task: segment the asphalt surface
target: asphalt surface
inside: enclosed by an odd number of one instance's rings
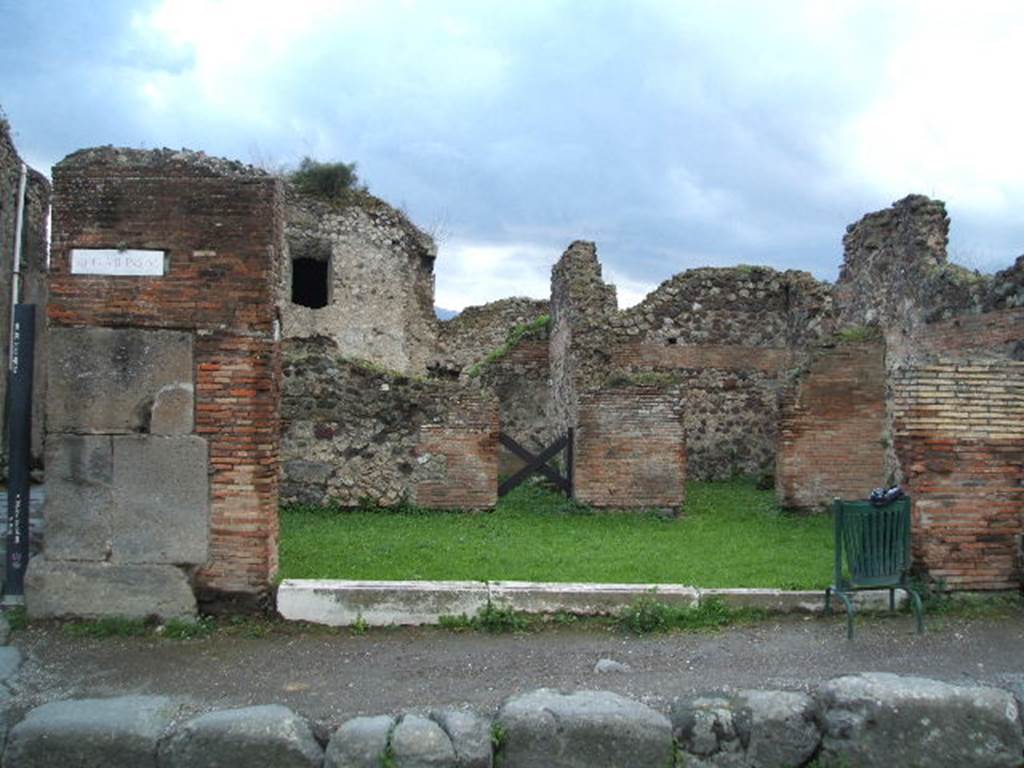
[[[179,698],[185,712],[264,703],[282,703],[329,728],[354,715],[414,711],[452,705],[493,712],[509,695],[541,687],[614,690],[664,710],[676,695],[732,687],[806,689],[837,675],[866,671],[917,674],[956,683],[977,682],[1000,685],[1024,693],[1024,614],[1016,612],[1004,619],[931,618],[925,635],[915,635],[911,617],[901,615],[859,619],[855,641],[847,642],[843,620],[792,616],[714,633],[680,633],[637,637],[605,626],[555,627],[522,634],[459,633],[433,628],[372,630],[360,635],[348,630],[273,629],[263,638],[228,636],[220,632],[204,639],[181,641],[153,637],[88,639],[72,638],[58,623],[39,623],[12,634],[12,643],[21,649],[26,659],[13,685],[17,707],[22,710],[54,699],[159,693]],[[594,666],[602,658],[630,665],[627,672],[596,672]]]

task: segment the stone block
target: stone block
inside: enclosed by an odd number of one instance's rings
[[[385,762],[391,733],[395,726],[395,720],[387,715],[374,717],[357,717],[342,724],[331,737],[326,750],[324,768],[380,768]]]
[[[371,626],[436,624],[441,615],[474,615],[487,605],[488,589],[484,582],[399,581],[283,580],[277,591],[277,610],[284,618],[336,626],[349,626],[360,620]]]
[[[509,700],[500,710],[496,721],[504,735],[497,759],[504,768],[624,768],[662,768],[673,764],[672,724],[663,715],[639,703],[610,692],[581,692],[568,694],[542,689]]]
[[[496,606],[534,614],[554,613],[562,611],[582,615],[606,615],[615,613],[645,597],[652,597],[660,602],[689,607],[697,606],[699,594],[695,588],[680,585],[628,584],[583,584],[502,581],[490,583],[491,601]]]
[[[186,435],[192,433],[194,426],[194,414],[195,394],[193,385],[182,383],[163,387],[156,395],[152,406],[149,433],[156,435]]]
[[[450,739],[455,752],[454,768],[492,768],[493,760],[491,720],[473,712],[451,709],[430,712],[430,718],[441,727]]]
[[[172,737],[161,745],[160,752],[160,768],[219,768],[223,766],[244,765],[248,768],[320,768],[323,760],[323,750],[316,740],[308,723],[289,709],[279,705],[267,705],[213,712],[199,716],[178,727]]]
[[[209,495],[208,454],[206,441],[199,437],[117,436],[113,440],[115,518],[112,522],[113,538],[113,558],[114,562],[137,563],[203,564],[207,561],[209,530]]]
[[[165,618],[193,618],[196,613],[195,599],[187,578],[181,569],[167,565],[120,565],[116,564],[58,561],[42,556],[30,559],[25,582],[26,604],[29,617],[34,619],[68,617],[96,618],[114,616],[141,617],[155,615]]]
[[[825,713],[821,757],[824,763],[851,767],[885,765],[897,768],[903,766],[1006,768],[1020,766],[1024,745],[1017,703],[1010,692],[990,687],[956,686],[934,680],[883,673],[869,673],[838,678],[825,684],[817,695]]]
[[[698,768],[709,767],[758,766],[762,768],[786,768],[805,764],[814,754],[820,742],[815,703],[811,697],[803,693],[779,691],[742,691],[734,694],[708,695],[678,699],[673,704],[671,714],[674,735],[684,756],[686,765]]]
[[[0,649],[0,685],[4,685],[17,673],[21,666],[22,662],[22,655],[18,648],[11,646],[2,646]]]
[[[193,355],[191,334],[173,331],[99,328],[55,328],[50,329],[47,407],[47,429],[51,432],[103,433],[150,432],[153,407],[162,392],[193,385]],[[180,407],[176,426],[181,427],[184,419]],[[164,428],[168,422],[167,416],[161,416]]]
[[[46,524],[46,550],[53,559],[103,560],[111,553],[113,536],[112,524],[114,504],[113,487],[113,456],[112,441],[109,436],[52,435],[48,436],[46,456],[47,476],[47,493],[43,514]]]
[[[208,554],[209,490],[206,441],[197,437],[51,435],[48,451],[48,492],[45,510],[47,555],[56,560],[84,560],[126,563],[204,564]]]
[[[398,723],[392,732],[389,744],[389,752],[394,763],[402,768],[448,768],[455,765],[456,755],[451,740],[439,724],[429,719],[416,715],[405,715]]]
[[[31,710],[25,718],[10,731],[3,765],[31,768],[114,766],[131,766],[135,768],[157,768],[157,742],[170,725],[176,709],[171,699],[155,696],[129,696],[109,699],[73,700],[50,703]]]

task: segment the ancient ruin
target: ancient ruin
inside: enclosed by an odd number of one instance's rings
[[[265,592],[276,570],[278,504],[399,505],[481,510],[496,504],[498,475],[513,472],[519,461],[499,447],[499,431],[535,451],[573,428],[573,496],[595,507],[685,509],[685,480],[751,476],[774,486],[781,505],[813,512],[837,496],[861,496],[875,486],[903,481],[914,498],[915,556],[922,570],[953,588],[1002,589],[1020,586],[1024,499],[1024,257],[994,277],[975,274],[947,261],[948,219],[943,203],[913,194],[847,228],[841,277],[834,286],[803,272],[748,266],[694,269],[669,278],[638,305],[621,311],[592,242],[572,242],[552,270],[550,301],[509,298],[440,322],[433,313],[434,243],[401,213],[364,191],[343,201],[321,200],[251,167],[186,151],[99,148],[77,152],[55,166],[51,255],[47,272],[42,222],[50,192],[43,177],[32,174],[25,297],[46,306],[48,391],[38,423],[46,432],[46,552],[30,566],[31,611],[38,616],[81,612],[112,584],[128,595],[109,611],[132,612],[132,594],[159,595],[166,614],[188,614],[199,600],[249,599]],[[113,274],[85,267],[96,254],[129,250],[154,254],[157,273]],[[8,238],[14,149],[5,131],[0,139],[0,215]]]

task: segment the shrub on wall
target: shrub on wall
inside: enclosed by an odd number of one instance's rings
[[[331,200],[339,200],[345,198],[349,193],[366,191],[364,186],[360,186],[355,163],[336,162],[332,163],[320,162],[306,156],[301,162],[298,169],[290,175],[290,179],[301,192]]]

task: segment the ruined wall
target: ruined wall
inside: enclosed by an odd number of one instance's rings
[[[836,497],[847,499],[866,498],[872,489],[884,485],[890,480],[886,472],[886,446],[890,438],[886,407],[885,345],[879,342],[847,343],[819,350],[806,370],[786,391],[781,400],[780,433],[776,464],[776,493],[781,507],[811,510],[824,508]]]
[[[511,331],[517,327],[527,325],[550,313],[550,305],[548,301],[519,297],[514,297],[478,306],[468,307],[455,317],[438,323],[437,352],[430,366],[432,374],[441,377],[455,378],[465,374],[466,370],[485,359],[490,353],[505,344]]]
[[[47,445],[52,487],[44,512],[48,528],[44,557],[31,561],[26,587],[30,612],[41,615],[137,612],[138,589],[151,596],[151,612],[174,616],[194,611],[193,587],[201,598],[256,597],[267,588],[277,568],[277,499],[279,350],[274,335],[276,274],[283,245],[283,201],[279,182],[249,167],[185,151],[100,148],[74,153],[54,168],[53,240],[49,316],[51,342]],[[145,249],[163,253],[163,275],[145,277],[71,272],[75,249]]]
[[[684,502],[687,461],[681,392],[674,388],[626,385],[580,392],[578,403],[578,420],[575,435],[574,497],[581,502],[598,507],[677,509]]]
[[[913,505],[915,560],[934,579],[941,579],[953,589],[1016,589],[1021,583],[1021,538],[1024,531],[1024,362],[936,363],[898,372],[894,382],[895,440]]]
[[[36,305],[36,325],[32,432],[32,462],[38,467],[42,464],[46,379],[46,347],[45,324],[47,297],[46,277],[47,233],[46,228],[50,202],[50,184],[43,175],[28,168],[23,226],[20,299],[23,303]],[[0,377],[0,478],[6,478],[7,458],[5,411],[10,325],[12,277],[11,272],[15,247],[19,181],[21,161],[13,142],[9,123],[0,116],[0,342],[2,370]]]
[[[492,396],[456,382],[407,377],[345,358],[334,340],[323,337],[287,340],[283,346],[281,497],[283,503],[352,506],[368,503],[389,506],[411,501],[435,507],[491,507],[496,501],[498,407]]]
[[[835,289],[839,326],[878,326],[886,330],[892,352],[900,355],[900,338],[922,323],[982,311],[992,304],[992,279],[947,262],[949,222],[944,203],[919,195],[910,195],[886,209],[868,214],[849,226],[843,239],[844,260]]]
[[[561,433],[577,423],[578,393],[600,386],[608,372],[609,349],[607,328],[618,309],[615,287],[604,283],[595,247],[592,242],[574,241],[552,269],[551,296],[550,364],[551,368],[552,410],[557,428]]]
[[[429,236],[418,230],[403,214],[367,193],[356,193],[342,201],[327,201],[287,188],[287,246],[278,291],[283,338],[326,336],[337,341],[343,355],[366,360],[403,373],[421,375],[435,356],[436,322],[433,305],[435,245]],[[326,264],[327,304],[320,308],[305,307],[292,301],[295,259],[307,259]]]
[[[667,375],[683,386],[689,476],[701,479],[724,479],[732,476],[772,474],[778,435],[778,401],[786,371],[799,365],[812,345],[831,331],[833,321],[830,288],[802,272],[742,266],[734,268],[707,268],[687,271],[666,281],[640,304],[615,315],[610,327],[611,369],[629,376]]]

